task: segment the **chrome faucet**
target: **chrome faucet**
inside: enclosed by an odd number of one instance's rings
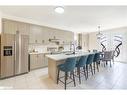
[[[71,54],[75,54],[75,44],[71,44],[70,46],[72,47],[73,45],[73,53]],[[71,48],[70,49],[71,51]]]

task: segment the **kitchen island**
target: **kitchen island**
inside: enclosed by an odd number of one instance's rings
[[[70,53],[66,54],[55,54],[53,55],[49,54],[51,55],[46,55],[46,56],[48,59],[48,73],[50,78],[55,82],[56,82],[57,78],[57,65],[64,63],[67,58],[76,57],[84,56],[85,55],[91,54],[93,53],[85,52],[78,52],[75,54]]]

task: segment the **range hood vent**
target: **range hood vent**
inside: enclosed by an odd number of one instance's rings
[[[56,39],[55,35],[54,38],[51,39],[50,37],[49,42],[50,42],[54,43],[59,44],[59,40],[61,39]]]
[[[55,38],[57,37],[53,36],[55,37],[51,39],[50,37],[49,42],[58,42],[60,40]]]

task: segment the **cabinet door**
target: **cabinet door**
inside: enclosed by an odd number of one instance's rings
[[[15,56],[14,51],[15,51],[14,48],[15,47],[14,44],[14,39],[15,39],[14,35],[6,34],[1,34],[1,64],[0,67],[1,67],[0,71],[1,69],[0,74],[1,72],[0,77],[2,78],[9,77],[14,75],[14,54]],[[4,49],[4,46],[7,46],[5,45],[12,46],[12,56],[4,56],[4,51],[3,53]]]
[[[30,70],[36,69],[37,68],[38,60],[37,62],[38,58],[38,55],[36,54],[31,54],[30,57]]]
[[[18,31],[17,26],[17,22],[8,20],[3,20],[3,32],[9,34],[16,34],[17,29]]]
[[[34,25],[30,25],[30,41],[28,42],[32,43],[41,44],[42,42],[42,38],[43,38],[41,34],[42,34],[42,30],[40,26]]]
[[[21,65],[22,63],[21,68],[21,73],[28,72],[28,43],[29,39],[28,35],[22,35],[21,38]]]
[[[47,59],[46,55],[45,53],[43,59],[44,57],[44,66],[48,66],[48,57]]]
[[[43,67],[43,62],[44,64],[43,60],[44,62],[43,58],[43,54],[38,54],[38,65],[39,69],[41,67]]]
[[[20,22],[17,22],[18,26],[18,30],[21,34],[25,35],[29,35],[29,33],[30,29],[29,24],[24,23]]]

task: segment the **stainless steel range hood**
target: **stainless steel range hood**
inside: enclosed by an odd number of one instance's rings
[[[50,37],[49,42],[50,42],[54,43],[59,44],[59,40],[61,39],[56,39],[55,35],[54,38],[51,39]]]

